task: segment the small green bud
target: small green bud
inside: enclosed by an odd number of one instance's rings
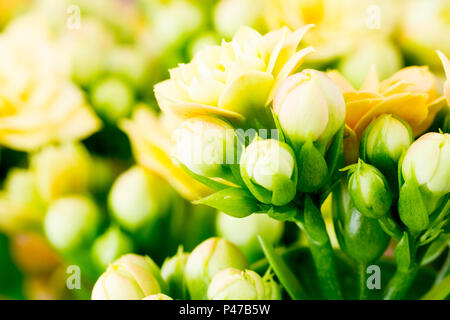
[[[343,182],[335,188],[332,194],[332,205],[333,215],[336,219],[334,225],[338,241],[341,248],[348,256],[357,261],[363,263],[369,263],[378,259],[386,249],[389,243],[390,238],[382,229],[377,219],[368,218],[360,213],[356,208],[352,200],[346,183]]]
[[[273,139],[269,139],[265,140],[257,138],[245,150],[241,157],[240,166],[241,175],[246,185],[255,197],[260,201],[267,204],[271,203],[275,205],[280,206],[287,204],[295,197],[297,182],[297,170],[295,156],[292,149],[286,144]]]
[[[69,251],[80,248],[84,246],[91,245],[97,232],[100,220],[100,212],[95,203],[87,197],[77,195],[59,199],[52,203],[48,209],[44,222],[44,228],[46,236],[52,245],[59,250],[64,251]]]
[[[102,116],[112,123],[114,123],[121,118],[128,116],[131,112],[134,101],[134,93],[127,83],[117,78],[111,77],[99,81],[94,87],[92,93],[92,100],[95,110]]]
[[[408,123],[401,119],[391,114],[384,114],[373,121],[365,130],[361,141],[360,152],[362,159],[378,168],[390,181],[393,188],[397,189],[397,180],[398,162],[403,153],[406,151],[414,140],[412,131]]]
[[[214,275],[221,270],[232,267],[239,269],[245,269],[248,265],[246,259],[237,247],[227,240],[219,238],[210,238],[197,246],[190,255],[186,263],[185,276],[190,296],[194,300],[203,300],[207,298],[208,287]]]
[[[369,218],[380,218],[388,213],[392,203],[392,198],[388,184],[382,173],[375,167],[365,163],[360,159],[357,164],[348,167],[349,171],[348,178],[348,188],[353,202],[355,206],[361,214]]]
[[[183,249],[180,247],[176,255],[172,257],[165,260],[162,266],[161,271],[162,276],[164,280],[168,285],[170,294],[177,299],[187,299],[188,295],[186,283],[184,275],[186,263],[190,254],[183,252]]]
[[[254,261],[263,256],[263,252],[258,240],[258,234],[268,242],[273,245],[277,244],[281,238],[284,230],[284,224],[277,220],[271,218],[265,214],[255,214],[242,218],[236,218],[221,212],[217,219],[217,228],[219,235],[232,242],[242,251],[249,261]]]
[[[92,292],[92,300],[139,300],[151,295],[161,293],[161,288],[159,283],[153,272],[154,271],[153,262],[150,258],[133,254],[127,254],[118,259],[109,266],[105,273],[103,273],[97,281]]]
[[[138,166],[134,166],[119,176],[114,183],[109,194],[109,204],[114,217],[126,230],[135,233],[143,229],[148,229],[159,219],[167,214],[171,192],[167,184],[154,174]]]
[[[256,272],[249,270],[242,271],[234,268],[228,268],[219,272],[214,276],[208,289],[208,300],[277,300],[281,299],[280,289],[274,282],[271,277],[268,278],[259,276]]]
[[[103,270],[107,268],[108,265],[119,257],[125,254],[133,251],[133,244],[132,240],[117,227],[112,225],[106,232],[96,239],[93,245],[92,252],[93,258],[97,265],[99,269]]]

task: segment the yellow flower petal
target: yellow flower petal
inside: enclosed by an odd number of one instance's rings
[[[446,98],[448,103],[450,104],[450,61],[441,51],[437,51],[443,65],[443,66],[447,79],[444,84],[444,94]]]

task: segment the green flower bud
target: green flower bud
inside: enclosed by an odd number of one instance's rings
[[[45,233],[50,243],[59,250],[64,251],[69,251],[83,247],[91,244],[95,237],[100,221],[100,212],[95,203],[87,197],[76,195],[58,199],[50,205],[44,220],[44,227]]]
[[[381,80],[382,79],[386,79],[391,76],[402,67],[403,63],[401,54],[398,48],[392,43],[384,39],[370,39],[362,42],[355,51],[348,55],[346,55],[339,65],[339,71],[358,89],[363,83],[372,65],[374,66]]]
[[[263,278],[255,272],[251,270],[242,271],[234,268],[228,268],[219,272],[214,276],[208,289],[208,300],[277,300],[281,299],[281,295],[279,287],[274,282],[271,277],[267,278]]]
[[[109,266],[105,273],[103,273],[97,281],[92,292],[92,300],[139,300],[151,295],[161,293],[161,288],[159,283],[153,272],[153,262],[150,258],[133,254],[127,254],[118,259]]]
[[[134,93],[128,84],[118,78],[110,77],[97,82],[92,91],[92,100],[95,110],[103,117],[112,123],[114,123],[121,118],[128,116],[131,112],[134,102]]]
[[[348,188],[353,202],[355,206],[361,214],[369,218],[380,218],[388,213],[392,203],[392,198],[389,186],[382,173],[376,168],[359,160],[357,164],[348,167],[349,171],[348,178]]]
[[[295,197],[297,182],[297,170],[295,156],[293,150],[286,144],[273,139],[264,140],[257,138],[244,150],[240,162],[240,167],[241,175],[246,185],[255,197],[260,201],[267,204],[272,204],[280,206],[287,204]]]
[[[164,294],[160,293],[152,295],[151,295],[144,298],[141,300],[173,300],[172,298]]]
[[[132,240],[117,227],[112,226],[102,235],[96,239],[93,245],[92,252],[93,258],[97,265],[100,270],[106,269],[109,264],[121,256],[125,254],[129,253],[133,251],[133,244]]]
[[[406,182],[414,177],[422,189],[434,197],[440,197],[450,192],[450,134],[443,134],[430,132],[422,136],[410,146],[404,158],[402,165],[402,173],[403,177]]]
[[[119,176],[114,183],[109,194],[109,204],[114,217],[119,223],[123,227],[130,232],[137,233],[144,229],[150,228],[162,217],[166,216],[171,196],[171,192],[168,185],[156,175],[138,166],[134,166]]]
[[[183,249],[180,247],[176,255],[172,257],[165,260],[162,266],[161,271],[162,276],[164,280],[168,285],[170,294],[177,299],[187,299],[188,295],[186,283],[184,275],[186,263],[190,254],[183,252]]]
[[[269,243],[273,245],[277,244],[281,239],[284,229],[284,224],[277,220],[271,218],[265,214],[255,214],[242,218],[236,218],[221,212],[217,219],[217,228],[219,235],[232,242],[242,251],[249,261],[255,261],[263,256],[262,249],[258,239],[258,234]]]
[[[185,273],[185,277],[191,299],[196,300],[203,300],[207,298],[207,290],[213,276],[218,272],[224,269],[232,267],[239,269],[245,269],[248,265],[248,264],[244,256],[237,247],[225,239],[217,238],[210,238],[197,246],[190,255],[186,263]]]
[[[343,251],[350,257],[360,263],[369,263],[378,259],[386,249],[391,239],[382,229],[377,219],[368,218],[360,213],[355,206],[348,191],[347,184],[344,182],[335,188],[332,194],[332,208],[334,219],[334,226],[339,244]]]
[[[320,150],[324,150],[332,138],[342,126],[345,120],[345,102],[342,93],[335,83],[323,73],[315,70],[305,70],[302,72],[291,76],[286,79],[277,90],[273,103],[274,110],[277,115],[281,126],[284,132],[288,137],[297,152],[308,139],[317,143]]]
[[[237,163],[236,156],[239,154],[237,150],[236,136],[232,127],[225,121],[210,117],[200,117],[196,118],[191,118],[182,123],[180,127],[176,129],[173,136],[175,143],[174,156],[180,162],[193,172],[200,175],[208,177],[220,177],[224,175],[226,171],[227,165]]]
[[[147,60],[147,58],[143,52],[132,47],[123,46],[114,48],[109,54],[106,64],[106,68],[110,73],[124,78],[136,88],[141,88],[144,84],[148,72],[149,66]]]
[[[393,190],[397,190],[398,180],[397,174],[398,170],[398,162],[403,153],[409,148],[414,139],[412,131],[409,125],[403,120],[391,114],[384,114],[373,121],[365,130],[361,141],[360,154],[363,160],[375,166],[388,178]]]

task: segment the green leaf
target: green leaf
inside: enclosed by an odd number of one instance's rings
[[[450,274],[448,274],[439,284],[435,286],[426,294],[422,297],[422,300],[444,300],[450,293]]]
[[[308,238],[315,243],[320,245],[326,243],[330,240],[326,231],[326,227],[320,211],[314,204],[310,197],[308,195],[305,200],[305,205],[303,218],[304,220],[303,225],[306,231]]]
[[[241,218],[251,215],[253,213],[260,211],[260,208],[255,198],[247,191],[241,188],[227,188],[229,189],[222,190],[215,193],[199,200],[192,202],[195,204],[202,204],[207,205],[234,217]]]
[[[426,251],[421,261],[421,265],[426,265],[432,262],[438,258],[444,251],[446,248],[450,246],[450,234],[445,233],[440,235],[438,238],[433,241]]]
[[[179,163],[183,170],[187,172],[193,178],[216,191],[226,189],[231,187],[220,182],[210,179],[210,178],[199,175],[193,172],[183,164]]]
[[[328,170],[326,162],[324,158],[311,141],[307,141],[302,147],[299,154],[298,159],[298,183],[297,187],[300,191],[305,192],[312,192],[316,191],[323,185],[326,180],[328,174]]]
[[[264,253],[270,265],[274,271],[278,278],[280,282],[283,286],[291,298],[295,300],[302,300],[307,299],[306,293],[301,285],[293,273],[282,258],[282,257],[277,254],[272,246],[266,241],[262,237],[258,236],[258,238]]]
[[[413,263],[412,250],[410,242],[411,241],[409,236],[407,232],[404,232],[402,238],[395,249],[394,254],[398,269],[402,271],[408,271]]]
[[[276,127],[276,128],[278,132],[278,141],[285,142],[286,142],[286,139],[280,123],[277,115],[272,110],[272,114]]]
[[[287,221],[296,222],[295,217],[298,213],[298,211],[294,204],[287,204],[289,205],[281,206],[272,206],[267,212],[268,215],[272,218],[276,220],[283,221],[281,222]]]
[[[401,220],[407,227],[413,231],[418,232],[425,230],[429,224],[429,217],[424,200],[420,191],[419,186],[416,179],[412,178],[405,182],[401,188],[399,198],[398,204],[398,208]]]
[[[329,171],[328,175],[327,182],[333,182],[335,176],[339,171],[337,170],[344,165],[344,146],[343,148],[344,130],[345,126],[342,126],[339,130],[334,137],[332,142],[325,156],[327,164]]]

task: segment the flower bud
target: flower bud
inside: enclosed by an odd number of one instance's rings
[[[403,153],[408,149],[414,138],[411,128],[405,121],[391,114],[384,114],[373,121],[365,130],[361,141],[360,152],[362,159],[375,166],[386,176],[391,184],[393,190],[397,190],[398,182],[397,174],[398,170],[398,162]]]
[[[321,151],[325,149],[328,143],[344,123],[345,119],[345,103],[341,92],[335,83],[323,73],[315,70],[305,70],[302,72],[288,77],[281,85],[277,91],[274,99],[273,106],[275,112],[278,116],[281,127],[286,134],[297,151],[307,140],[317,141]]]
[[[255,214],[242,218],[236,218],[221,212],[217,219],[217,228],[219,235],[230,241],[238,247],[244,254],[250,262],[255,261],[262,257],[263,253],[258,238],[258,234],[262,237],[269,243],[273,245],[277,244],[280,240],[284,230],[284,224],[277,220],[271,218],[265,214]]]
[[[114,183],[109,194],[109,204],[115,219],[127,230],[131,232],[139,232],[140,230],[149,228],[156,223],[156,221],[167,214],[171,193],[168,185],[154,174],[138,166],[134,166],[119,176]]]
[[[176,255],[170,258],[165,260],[162,266],[161,271],[162,276],[164,280],[168,285],[170,294],[177,299],[186,299],[188,296],[186,282],[184,276],[185,268],[186,264],[189,254],[184,252],[181,247],[180,247]]]
[[[254,196],[260,201],[267,204],[284,205],[288,203],[295,197],[297,182],[297,170],[295,156],[293,150],[286,144],[273,139],[269,139],[265,140],[256,138],[245,150],[241,157],[240,166],[241,175],[245,183]]]
[[[173,137],[175,144],[174,156],[180,162],[193,172],[200,175],[208,177],[219,177],[224,175],[227,165],[237,163],[236,159],[237,153],[236,135],[232,127],[224,121],[218,119],[207,117],[190,118],[183,122],[180,127],[175,130]]]
[[[128,84],[118,78],[111,77],[102,80],[95,85],[92,92],[92,98],[93,106],[98,113],[112,123],[114,123],[119,119],[128,116],[131,112],[134,101],[134,93]]]
[[[78,195],[74,195],[57,200],[50,205],[44,220],[44,227],[45,233],[50,243],[59,250],[64,251],[69,251],[81,248],[81,247],[90,245],[94,238],[98,229],[100,218],[100,212],[96,205],[93,201],[86,197]]]
[[[347,184],[344,182],[338,185],[333,191],[332,196],[332,207],[333,215],[336,220],[334,225],[339,245],[348,256],[360,263],[370,263],[377,260],[381,256],[388,246],[390,238],[388,234],[382,229],[378,220],[366,217],[359,212],[354,205],[348,190]]]
[[[450,192],[450,134],[443,134],[431,132],[424,135],[414,142],[407,151],[402,164],[402,171],[403,177],[406,182],[414,177],[417,181],[420,187],[427,191],[432,195],[436,197],[440,197]]]
[[[160,293],[152,295],[151,295],[144,298],[141,300],[173,300],[172,298],[164,294]]]
[[[360,213],[366,217],[371,218],[380,218],[388,213],[392,202],[392,198],[388,184],[382,173],[376,168],[359,160],[358,163],[349,167],[350,170],[348,176],[348,187],[353,203]]]
[[[277,300],[281,299],[280,289],[273,281],[271,277],[267,279],[261,277],[255,272],[251,270],[242,271],[234,268],[228,268],[219,272],[214,276],[208,289],[208,300]]]
[[[92,252],[93,258],[97,265],[99,269],[103,271],[107,268],[109,264],[121,256],[125,254],[129,253],[133,251],[133,244],[132,240],[117,227],[112,225],[104,234],[98,237],[95,241],[93,245]]]
[[[185,276],[190,296],[194,300],[201,300],[207,298],[208,287],[214,275],[221,270],[232,267],[239,269],[245,269],[248,264],[245,258],[238,248],[227,240],[219,238],[210,238],[197,246],[190,255],[186,263]]]
[[[34,173],[35,178],[36,188],[43,201],[50,202],[60,197],[68,194],[84,192],[88,188],[92,162],[89,154],[83,145],[70,143],[59,146],[49,146],[33,156],[31,160],[31,168]]]
[[[109,266],[105,273],[103,273],[97,281],[92,292],[92,300],[139,300],[151,295],[160,293],[161,289],[160,285],[153,273],[153,263],[149,257],[140,256],[135,254],[127,254],[118,259]]]

